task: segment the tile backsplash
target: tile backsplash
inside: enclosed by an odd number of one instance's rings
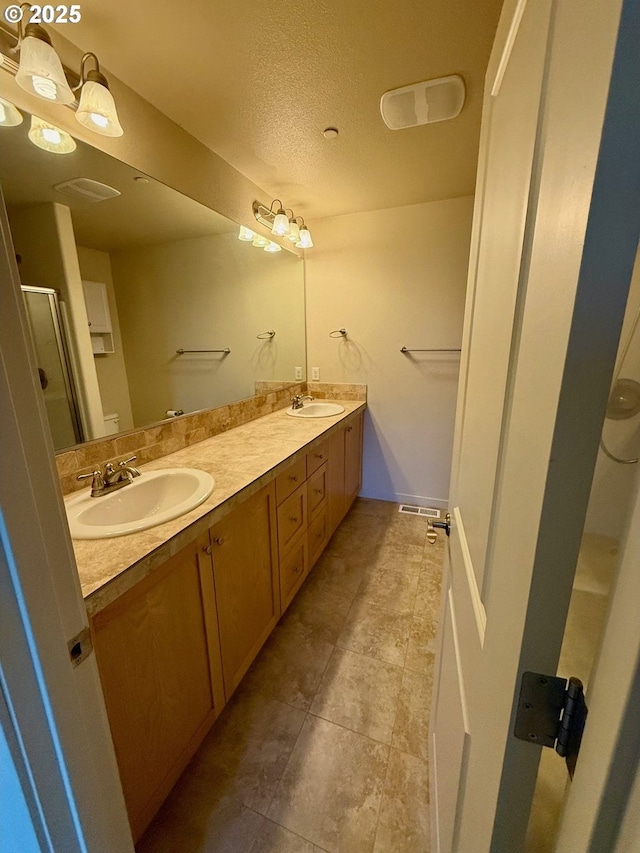
[[[320,399],[366,400],[366,385],[319,383],[300,383],[296,385],[262,381],[256,383],[256,395],[233,404],[189,414],[149,427],[90,441],[74,449],[56,453],[56,462],[62,490],[66,494],[87,487],[87,481],[77,479],[78,475],[89,473],[103,466],[108,461],[118,461],[136,455],[136,464],[145,464],[267,414],[288,407],[292,395],[308,393]]]

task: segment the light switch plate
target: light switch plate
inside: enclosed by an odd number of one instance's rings
[[[315,381],[319,381],[320,379],[320,371],[319,367],[312,367],[312,380]]]
[[[296,381],[297,380],[302,380],[303,376],[303,374],[302,367],[298,366],[297,365],[294,369],[294,373]]]

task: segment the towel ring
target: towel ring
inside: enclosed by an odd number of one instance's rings
[[[344,328],[340,328],[342,329],[335,330],[329,333],[329,337],[334,338],[347,338],[347,330]]]
[[[276,334],[275,330],[271,330],[258,334],[256,337],[261,340],[272,340]]]

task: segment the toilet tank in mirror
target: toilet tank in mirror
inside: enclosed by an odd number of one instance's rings
[[[56,341],[35,341],[39,329],[32,325],[36,354],[56,344],[67,363],[83,440],[157,423],[173,412],[191,412],[225,405],[255,395],[256,382],[274,383],[277,388],[305,377],[304,261],[289,251],[268,252],[238,239],[238,225],[210,209],[80,141],[72,154],[59,155],[36,147],[28,139],[29,115],[18,127],[0,127],[0,181],[8,212],[22,286],[55,290],[59,300],[62,329]],[[56,451],[68,445],[56,439]]]

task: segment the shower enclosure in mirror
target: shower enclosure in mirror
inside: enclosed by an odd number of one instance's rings
[[[175,411],[189,412],[226,405],[254,395],[257,381],[283,386],[304,377],[305,362],[304,277],[302,260],[286,250],[271,254],[238,239],[238,225],[210,209],[82,142],[72,154],[60,155],[35,147],[27,138],[28,120],[16,127],[0,127],[0,182],[8,213],[22,285],[45,288],[59,299],[67,324],[69,353],[73,376],[55,383],[69,389],[69,403],[53,402],[53,378],[43,392],[57,451],[82,441],[159,422]],[[59,412],[66,406],[69,413],[63,428]]]
[[[26,309],[27,318],[36,355],[38,374],[54,445],[56,447],[65,447],[82,441],[83,437],[79,416],[73,376],[64,331],[64,326],[57,295],[53,289],[22,286],[22,290]]]

